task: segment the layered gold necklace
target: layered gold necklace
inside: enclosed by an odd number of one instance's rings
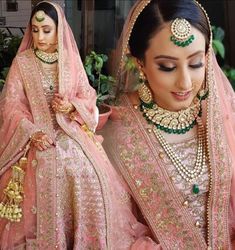
[[[47,64],[52,64],[57,62],[58,60],[58,51],[57,51],[53,53],[47,53],[43,51],[38,49],[34,49],[34,53],[37,58],[41,61]]]
[[[179,157],[174,151],[173,149],[161,134],[160,130],[155,127],[154,126],[153,131],[160,144],[166,153],[179,174],[184,180],[190,183],[194,183],[192,188],[192,192],[195,194],[199,193],[200,190],[198,184],[196,184],[196,180],[201,176],[206,166],[206,145],[204,128],[200,117],[197,118],[198,130],[198,142],[196,159],[193,170],[188,168],[188,167],[184,165]]]
[[[197,179],[201,176],[206,166],[206,145],[204,128],[200,117],[201,115],[201,107],[200,100],[196,98],[190,107],[186,109],[175,112],[169,111],[159,107],[157,104],[153,103],[148,104],[141,102],[140,109],[143,113],[143,115],[147,121],[153,124],[153,131],[160,144],[164,150],[179,174],[185,181],[191,183],[195,182],[192,187],[192,192],[195,194],[199,193],[200,189],[197,183]],[[183,134],[190,130],[195,124],[198,124],[198,143],[196,156],[196,160],[193,169],[189,169],[185,164],[183,164],[179,156],[175,153],[173,149],[165,139],[162,134],[160,130],[167,132],[165,133]]]

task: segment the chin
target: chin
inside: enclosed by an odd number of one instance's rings
[[[187,101],[180,103],[175,103],[173,106],[172,104],[168,110],[177,112],[178,111],[187,109],[190,105],[191,105],[192,101]]]

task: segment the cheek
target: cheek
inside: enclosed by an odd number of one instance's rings
[[[205,70],[201,70],[201,71],[196,73],[195,75],[194,73],[193,81],[195,85],[195,89],[198,90],[200,89],[205,79]]]
[[[155,92],[163,90],[165,90],[172,87],[173,86],[175,81],[175,77],[174,74],[168,74],[164,72],[158,71],[160,70],[155,69],[154,71],[148,72],[147,77],[149,84],[152,90]]]
[[[32,37],[34,42],[38,41],[37,40],[37,33],[32,33]]]
[[[51,39],[54,41],[57,40],[57,32],[53,32],[51,35]]]

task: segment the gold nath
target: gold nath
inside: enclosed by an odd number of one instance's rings
[[[52,64],[58,61],[58,51],[57,51],[53,53],[47,53],[41,50],[37,49],[36,50],[35,48],[34,53],[38,59],[45,63],[50,64]]]

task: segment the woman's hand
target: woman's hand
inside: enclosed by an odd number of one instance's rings
[[[52,139],[49,138],[46,134],[41,131],[34,133],[31,137],[31,144],[39,150],[42,151],[47,149],[48,148],[53,147],[51,146],[55,143],[53,143]]]
[[[55,113],[56,112],[60,112],[66,114],[73,112],[75,109],[75,108],[72,103],[69,102],[67,98],[68,97],[63,97],[63,96],[57,93],[54,97],[52,101],[51,105]]]

